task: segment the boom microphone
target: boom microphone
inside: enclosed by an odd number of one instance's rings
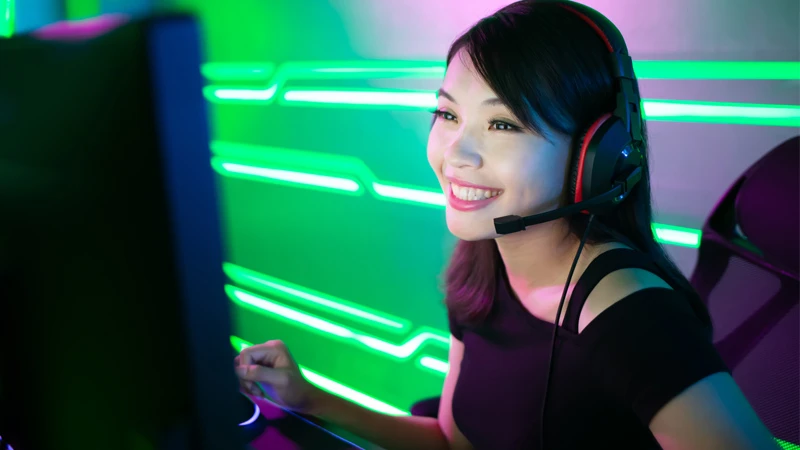
[[[616,205],[626,198],[629,193],[642,177],[641,167],[636,167],[628,176],[621,180],[613,181],[613,188],[607,192],[586,201],[573,204],[547,212],[523,217],[516,215],[509,215],[494,219],[495,230],[499,234],[504,235],[524,230],[526,227],[554,220],[560,218],[567,217],[579,212],[584,212],[594,214],[611,205]]]

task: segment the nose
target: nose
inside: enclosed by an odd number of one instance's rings
[[[456,168],[479,168],[482,164],[482,159],[478,151],[476,143],[470,138],[463,133],[459,133],[446,147],[444,155],[444,159],[447,165]]]

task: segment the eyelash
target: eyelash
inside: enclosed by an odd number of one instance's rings
[[[509,129],[499,129],[496,131],[519,131],[520,129],[519,127],[512,125],[506,122],[502,121],[495,120],[490,122],[491,125],[501,124],[507,126]],[[445,115],[449,115],[455,117],[454,115],[444,110],[435,110],[432,112],[435,118],[444,118]]]

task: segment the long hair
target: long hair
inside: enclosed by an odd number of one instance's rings
[[[447,66],[462,48],[478,72],[495,93],[528,128],[547,139],[549,129],[575,139],[603,114],[612,111],[615,105],[614,82],[608,58],[608,50],[596,32],[574,14],[554,3],[523,0],[509,5],[480,21],[453,42],[447,56]],[[445,302],[449,312],[460,324],[475,325],[487,316],[492,308],[500,265],[502,261],[494,239],[474,241],[458,241],[445,274]],[[707,309],[695,291],[654,237],[652,229],[652,205],[647,144],[641,149],[643,156],[642,178],[626,200],[611,213],[596,217],[595,221],[621,235],[651,257],[661,269],[669,284],[687,295],[695,312],[711,332],[711,322]],[[567,218],[570,232],[580,238],[586,230],[588,215],[577,214]],[[588,244],[598,244],[616,240],[613,236],[593,226],[587,239]]]

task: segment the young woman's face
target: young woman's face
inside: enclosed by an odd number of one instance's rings
[[[564,196],[568,165],[570,139],[549,131],[552,142],[524,128],[475,70],[466,54],[461,51],[454,57],[448,67],[438,99],[437,116],[430,132],[427,148],[428,160],[440,183],[447,199],[446,210],[447,225],[452,234],[463,240],[479,240],[497,237],[492,219],[508,215],[527,215],[550,210],[559,206]]]

